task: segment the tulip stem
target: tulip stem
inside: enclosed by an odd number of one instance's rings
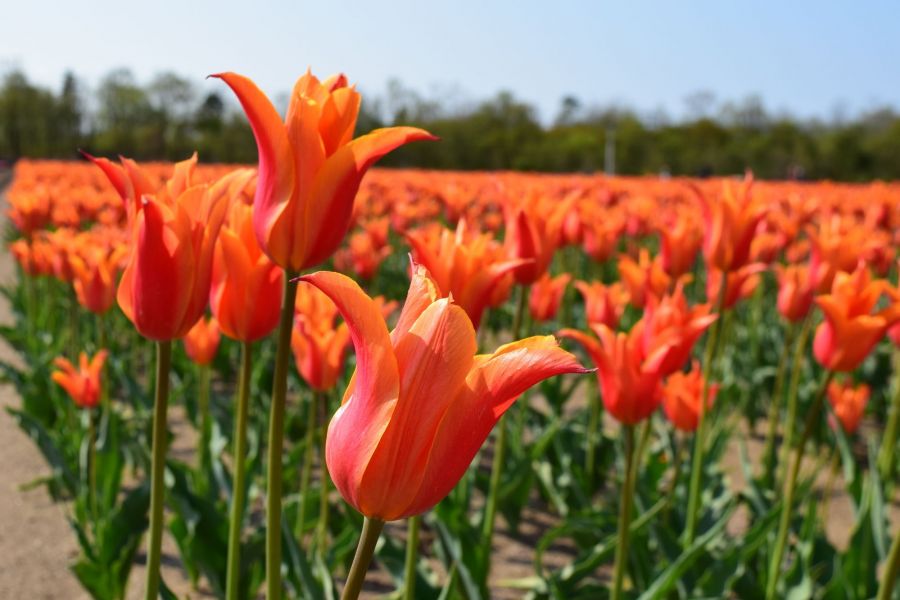
[[[285,402],[291,337],[297,288],[297,283],[292,273],[285,272],[283,302],[280,318],[269,422],[267,468],[266,529],[266,582],[268,600],[280,600],[282,591],[281,573],[282,466]]]
[[[775,598],[791,518],[793,499],[806,445],[819,419],[821,412],[827,388],[834,374],[833,370],[827,370],[818,391],[808,412],[803,431],[800,439],[784,485],[783,500],[778,532],[770,565],[766,596],[768,600]]]
[[[300,498],[295,529],[295,536],[298,540],[302,540],[304,533],[305,518],[310,490],[310,482],[312,467],[317,426],[317,411],[321,392],[316,389],[308,400],[307,425],[304,443],[304,453],[300,485]]]
[[[599,394],[589,393],[588,398],[589,398],[590,408],[588,427],[586,434],[586,455],[585,466],[587,486],[587,492],[589,497],[594,494],[595,478],[596,450],[601,409],[601,402]]]
[[[900,531],[895,536],[888,556],[877,595],[877,600],[891,600],[894,588],[898,579],[900,579]]]
[[[900,350],[894,350],[893,356],[894,360],[894,388],[887,422],[882,439],[878,457],[878,466],[882,480],[886,482],[891,481],[894,468],[894,456],[896,452],[898,433],[900,426]]]
[[[94,411],[89,409],[88,412],[88,429],[87,433],[88,439],[88,480],[89,484],[88,495],[90,510],[95,523],[98,516],[97,495],[96,453],[96,432],[95,415]]]
[[[800,377],[802,370],[804,354],[806,347],[806,343],[812,327],[812,318],[810,313],[807,318],[795,343],[791,369],[791,375],[788,386],[787,405],[787,413],[782,442],[781,455],[779,459],[780,471],[782,478],[784,465],[788,464],[790,451],[792,447],[797,413],[797,403]],[[782,486],[784,479],[780,479]]]
[[[157,341],[156,381],[152,434],[151,476],[149,531],[147,554],[145,600],[157,600],[159,591],[162,530],[163,532],[164,479],[167,438],[167,409],[169,386],[169,375],[171,360],[171,341]]]
[[[497,435],[495,443],[488,495],[486,502],[482,525],[482,538],[490,549],[495,525],[497,506],[500,487],[501,473],[504,467],[507,434],[506,419],[502,416],[497,425]],[[513,321],[512,340],[517,341],[520,335],[527,303],[527,286],[521,285],[519,291],[518,303]]]
[[[107,361],[105,359],[100,372],[100,389],[101,393],[100,398],[101,406],[104,411],[108,411],[110,402],[109,399],[109,387],[107,379],[108,369]],[[107,323],[104,315],[97,315],[98,348],[97,349],[98,352],[106,348],[107,342]]]
[[[20,272],[22,276],[21,278],[24,284],[25,298],[25,304],[24,308],[26,324],[26,329],[28,344],[32,344],[35,340],[36,320],[35,310],[37,309],[38,305],[36,301],[35,286],[35,281],[34,276],[30,275],[23,269]]]
[[[234,471],[228,543],[226,596],[227,600],[236,600],[239,596],[241,539],[246,491],[245,476],[245,466],[247,451],[247,425],[249,408],[250,382],[252,371],[252,343],[244,341],[241,346],[241,365],[239,377],[239,390],[237,398],[233,453]]]
[[[763,453],[764,481],[771,486],[775,465],[775,439],[777,435],[780,418],[784,381],[790,351],[796,331],[794,324],[789,324],[786,333],[777,369],[767,417],[767,431]]]
[[[613,580],[613,587],[610,596],[612,600],[619,600],[622,596],[622,592],[627,560],[629,540],[631,515],[636,475],[633,468],[634,456],[634,427],[630,425],[623,425],[625,465],[624,478],[619,508],[618,535],[615,557]]]
[[[327,392],[320,392],[320,405],[322,412],[321,427],[319,428],[320,436],[319,458],[320,460],[320,479],[321,483],[319,517],[316,536],[317,540],[317,546],[320,552],[324,554],[325,546],[327,542],[329,514],[329,475],[326,462],[326,446],[328,419],[328,396]]]
[[[694,446],[692,458],[691,473],[688,499],[686,524],[684,532],[684,547],[689,547],[693,542],[696,534],[702,481],[703,459],[705,451],[705,438],[709,420],[706,416],[711,381],[714,376],[713,362],[719,335],[723,326],[724,306],[728,275],[726,271],[722,276],[716,304],[717,319],[713,324],[707,337],[704,351],[703,366],[706,371],[703,384],[701,408],[699,412],[698,426],[694,436]]]
[[[374,550],[380,534],[384,526],[384,521],[366,517],[364,523],[359,543],[341,596],[342,600],[355,600],[359,597]]]
[[[201,435],[200,442],[199,461],[201,472],[206,473],[210,461],[209,450],[209,446],[211,435],[211,423],[209,406],[210,386],[210,369],[209,365],[200,365],[198,368],[198,408],[200,415],[200,431]]]
[[[418,551],[419,535],[421,516],[417,515],[407,519],[408,531],[406,544],[405,567],[404,592],[403,597],[404,600],[412,600],[415,596],[416,570],[418,559]]]

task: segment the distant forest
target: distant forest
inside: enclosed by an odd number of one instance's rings
[[[859,181],[900,178],[900,114],[891,106],[846,118],[807,121],[768,112],[760,100],[753,97],[736,103],[717,103],[706,93],[690,98],[688,116],[674,121],[663,115],[644,115],[626,108],[587,105],[575,97],[564,97],[552,122],[541,122],[533,105],[505,91],[482,101],[460,105],[451,99],[427,98],[393,81],[382,96],[365,91],[357,132],[394,124],[421,125],[442,138],[441,143],[413,145],[391,154],[381,165],[466,170],[510,169],[555,172],[594,172],[612,168],[618,174],[724,175],[741,173],[750,168],[758,177],[780,179],[802,178]],[[73,74],[67,74],[57,90],[32,83],[22,71],[8,71],[0,81],[0,160],[27,157],[76,158],[78,147],[99,155],[126,155],[142,160],[177,160],[197,150],[204,162],[255,163],[256,150],[247,121],[227,89],[202,94],[191,81],[170,72],[140,83],[128,69],[117,69],[106,76],[90,90]]]

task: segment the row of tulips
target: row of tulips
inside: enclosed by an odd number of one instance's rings
[[[774,598],[814,586],[840,597],[891,597],[900,558],[900,543],[889,544],[884,506],[894,488],[900,392],[872,437],[869,468],[856,470],[851,441],[867,405],[870,389],[842,374],[857,372],[885,335],[900,341],[900,292],[891,284],[900,215],[897,186],[681,181],[593,177],[374,171],[362,179],[376,159],[404,144],[433,137],[415,128],[389,128],[353,138],[360,97],[341,75],[322,81],[307,73],[296,82],[284,120],[250,79],[228,72],[217,76],[235,92],[252,126],[259,152],[258,169],[198,165],[196,156],[170,167],[86,156],[94,166],[31,162],[20,165],[9,193],[13,254],[21,266],[22,333],[8,332],[32,363],[47,363],[46,346],[63,351],[54,378],[84,412],[75,468],[84,481],[67,484],[86,556],[75,572],[96,597],[121,597],[141,531],[115,534],[123,519],[104,519],[102,512],[148,514],[146,599],[172,593],[159,578],[167,493],[175,516],[168,521],[189,570],[202,570],[217,592],[230,599],[253,595],[264,580],[266,597],[333,595],[331,573],[347,565],[342,597],[358,596],[375,549],[389,570],[392,559],[384,523],[407,518],[407,546],[398,578],[407,597],[487,595],[498,511],[513,529],[536,494],[561,521],[537,546],[536,577],[513,582],[539,596],[595,597],[602,579],[613,598],[736,594]],[[805,453],[811,445],[830,450],[856,503],[856,536],[847,552],[811,552],[805,542],[822,539],[810,477],[801,477]],[[171,383],[182,380],[171,342],[182,338],[197,379],[185,398],[199,429],[197,467],[188,483],[183,465],[167,458],[169,405]],[[765,411],[765,444],[759,464],[746,465],[752,486],[735,499],[719,466],[728,442]],[[40,366],[19,380],[25,408],[16,415],[52,462],[66,463],[47,428],[72,424],[31,402]],[[129,370],[147,362],[122,326],[115,304],[139,334],[157,345],[152,405],[128,404],[128,393],[152,382]],[[235,395],[223,428],[217,421],[212,375],[222,334],[239,347],[237,378],[230,360],[218,377]],[[550,335],[522,336],[540,330],[573,340],[597,368],[598,390],[584,376],[540,384],[544,403],[525,391],[554,376],[589,372]],[[581,551],[574,564],[547,574],[539,557],[560,536],[572,538]],[[361,537],[351,562],[328,492],[330,481],[354,511],[338,513],[351,528],[363,514]],[[441,577],[419,558],[420,531],[431,536],[445,571]],[[40,298],[66,287],[67,319],[42,311]],[[303,411],[290,404],[291,355],[308,392]],[[355,348],[355,371],[330,419],[330,396],[343,384],[347,345]],[[751,511],[755,523],[738,536],[724,532],[739,504]],[[113,545],[117,580],[98,586],[96,579]],[[496,425],[488,474],[474,460]],[[122,493],[123,464],[149,483]],[[877,356],[863,376],[886,390]],[[227,524],[198,514],[226,504]],[[488,339],[513,338],[491,353],[477,354]],[[605,414],[620,425],[613,436],[602,425]],[[98,315],[92,328],[81,322],[82,309]],[[606,474],[618,454],[620,483]],[[120,440],[130,423],[137,430],[131,443]],[[218,529],[226,534],[202,538],[204,529]],[[326,263],[343,272],[311,271]],[[124,393],[110,383],[131,381]],[[226,554],[208,548],[221,540]]]

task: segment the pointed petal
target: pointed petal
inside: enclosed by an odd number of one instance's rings
[[[338,150],[328,158],[316,176],[308,214],[308,231],[315,236],[309,247],[309,253],[302,267],[311,267],[327,259],[339,245],[349,227],[353,204],[362,177],[373,163],[389,152],[411,141],[437,139],[425,130],[409,127],[392,127],[377,130],[355,139]]]
[[[452,402],[438,428],[425,470],[425,475],[414,501],[400,516],[418,514],[433,506],[449,493],[460,479],[498,420],[518,396],[530,387],[549,377],[565,373],[587,373],[574,356],[559,347],[552,336],[537,336],[504,345],[491,355],[478,357],[466,380],[466,385]]]
[[[441,291],[426,267],[411,261],[412,277],[408,293],[395,328],[391,333],[391,339],[394,344],[406,333],[428,306],[442,296]]]
[[[122,167],[103,157],[95,157],[81,150],[81,154],[95,165],[101,169],[123,201],[127,201],[128,197],[129,189],[126,175]]]

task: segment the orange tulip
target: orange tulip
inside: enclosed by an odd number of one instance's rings
[[[761,263],[750,263],[728,273],[726,281],[726,287],[723,299],[723,309],[729,309],[736,305],[738,301],[746,298],[753,294],[760,281],[759,273],[765,270],[765,266]],[[720,293],[722,281],[722,271],[715,269],[710,269],[707,273],[706,286],[707,298],[710,302],[717,302]]]
[[[222,227],[217,241],[209,296],[211,311],[218,321],[224,334],[233,339],[245,342],[251,342],[261,339],[273,331],[278,323],[282,301],[283,270],[269,260],[260,248],[254,233],[252,219],[252,206],[235,201],[230,208],[228,221]]]
[[[80,254],[75,254],[69,257],[74,274],[74,287],[78,301],[83,307],[96,314],[103,314],[110,309],[115,300],[116,290],[116,277],[120,269],[122,260],[128,250],[123,246],[116,246],[110,250],[97,246],[87,246],[81,250]]]
[[[659,297],[668,291],[672,283],[672,279],[663,268],[661,260],[658,256],[651,259],[648,250],[641,248],[638,262],[626,255],[619,257],[618,267],[622,282],[629,293],[629,301],[635,308],[643,309],[650,297]]]
[[[183,339],[186,354],[194,363],[201,366],[210,364],[213,360],[217,351],[221,337],[219,324],[214,316],[207,320],[201,317]]]
[[[152,340],[163,341],[181,338],[190,330],[203,313],[208,302],[215,242],[227,207],[223,188],[198,185],[187,189],[169,203],[144,195],[133,229],[132,253],[119,285],[117,297],[120,307],[142,335]]]
[[[532,286],[529,299],[529,309],[533,320],[537,322],[543,322],[554,318],[571,277],[567,272],[554,277],[545,272]]]
[[[853,434],[857,430],[870,396],[870,388],[865,384],[854,385],[849,381],[842,383],[833,380],[828,387],[828,399],[837,418],[846,433]]]
[[[314,389],[324,391],[332,388],[343,370],[346,351],[350,341],[350,331],[345,323],[336,326],[337,308],[329,298],[312,285],[302,283],[298,285],[294,325],[291,344],[298,371],[303,379]]]
[[[436,138],[424,130],[405,126],[380,129],[352,140],[360,104],[360,95],[341,74],[321,82],[308,72],[295,82],[286,117],[283,122],[273,105],[250,79],[234,73],[223,73],[212,76],[222,79],[236,94],[250,122],[258,145],[259,169],[253,216],[257,238],[264,252],[279,266],[295,272],[319,264],[333,254],[349,229],[354,200],[362,178],[373,163],[389,152],[409,142]]]
[[[633,328],[630,333],[616,332],[602,324],[592,326],[599,339],[578,330],[564,329],[559,332],[560,336],[578,341],[585,348],[597,367],[603,403],[609,413],[623,424],[633,425],[647,418],[656,410],[661,400],[661,365],[666,355],[661,352],[648,356],[644,349],[645,345],[640,328]]]
[[[548,270],[552,258],[561,241],[563,221],[577,198],[574,194],[561,201],[551,201],[544,198],[530,197],[519,206],[507,209],[507,219],[504,243],[508,258],[526,261],[514,270],[515,281],[522,285],[531,285]]]
[[[861,262],[852,274],[840,272],[835,277],[830,294],[817,297],[815,301],[822,311],[825,319],[817,328],[814,343],[814,354],[819,363],[832,371],[845,372],[854,370],[868,355],[892,324],[900,320],[900,303],[892,293],[892,301],[889,306],[873,314],[873,310],[884,292],[892,291],[883,280],[872,280],[867,269]]]
[[[392,248],[388,245],[376,246],[376,240],[366,231],[352,233],[348,240],[348,247],[338,250],[334,258],[335,267],[341,271],[353,271],[361,280],[369,281],[374,277],[380,265],[391,253]]]
[[[90,409],[98,405],[101,392],[100,377],[108,352],[100,349],[90,360],[85,352],[80,352],[78,368],[65,358],[59,357],[53,361],[58,370],[52,373],[51,378],[64,389],[79,408]]]
[[[705,382],[700,365],[695,361],[691,371],[687,373],[679,371],[674,373],[668,377],[664,384],[662,394],[662,405],[665,413],[676,429],[687,432],[693,432],[698,428]],[[718,384],[710,384],[707,393],[707,409],[712,407],[714,400],[719,388]]]
[[[413,258],[427,269],[442,291],[452,295],[454,301],[466,312],[476,328],[479,326],[484,309],[498,301],[505,301],[509,294],[509,287],[504,285],[504,279],[517,267],[524,264],[527,260],[506,260],[501,248],[490,234],[468,235],[466,221],[460,220],[455,231],[442,228],[424,228],[406,234],[413,251]]]
[[[697,187],[692,187],[700,203],[705,228],[703,249],[706,260],[709,265],[723,271],[734,271],[745,265],[750,260],[751,245],[758,226],[764,215],[764,206],[752,195],[753,179],[749,178],[744,182],[740,199],[735,196],[730,183],[725,183],[723,195],[715,201],[708,198]]]
[[[797,323],[806,317],[812,305],[815,293],[815,283],[809,266],[804,264],[786,266],[774,265],[779,284],[779,288],[776,305],[779,312],[788,322]]]
[[[592,282],[576,281],[574,285],[582,295],[585,305],[585,314],[588,325],[602,324],[614,330],[617,328],[627,301],[628,295],[619,282],[607,285],[597,281]]]
[[[632,333],[641,339],[645,356],[656,357],[659,370],[663,377],[681,369],[690,357],[693,347],[702,334],[717,318],[717,314],[710,314],[710,304],[689,307],[680,282],[673,293],[663,297],[659,300],[651,299],[647,306],[644,316],[633,326]]]
[[[692,270],[704,236],[686,210],[676,213],[674,220],[659,229],[660,237],[660,259],[663,270],[674,278],[678,278]]]
[[[409,293],[395,329],[389,333],[378,307],[351,279],[337,273],[321,272],[300,278],[320,288],[336,303],[350,330],[357,356],[357,369],[342,404],[329,425],[325,456],[331,477],[346,501],[367,517],[383,520],[395,520],[426,512],[449,493],[462,476],[497,421],[522,391],[544,379],[558,374],[586,372],[572,355],[559,348],[552,336],[529,338],[504,345],[491,355],[476,355],[476,333],[465,311],[448,298],[442,298],[441,290],[424,267],[414,265]]]

